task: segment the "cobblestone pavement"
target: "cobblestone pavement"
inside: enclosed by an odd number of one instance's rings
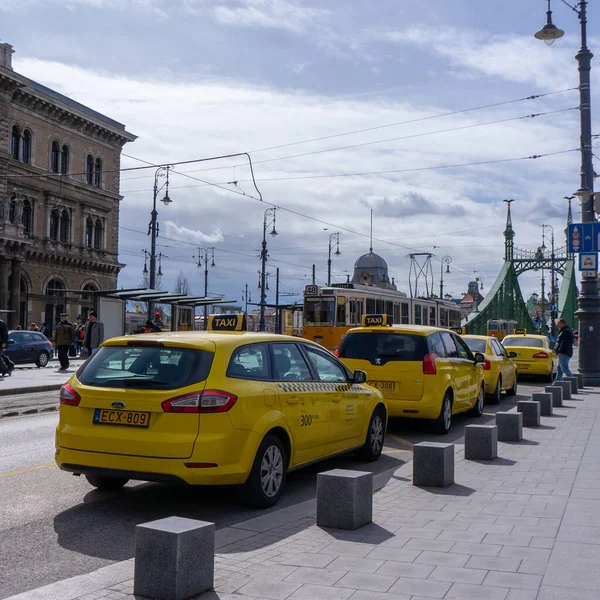
[[[499,458],[490,462],[464,460],[462,444],[456,444],[456,483],[447,489],[418,488],[411,485],[412,464],[403,465],[374,497],[374,523],[353,532],[317,528],[313,514],[221,546],[217,550],[215,591],[198,596],[203,600],[451,600],[598,600],[600,596],[600,433],[600,421],[597,417],[600,391],[587,389],[543,420],[540,428],[524,428],[524,440],[519,443],[499,443]],[[80,600],[133,600],[133,562],[129,560],[119,583],[68,597]],[[62,598],[33,592],[17,598]]]

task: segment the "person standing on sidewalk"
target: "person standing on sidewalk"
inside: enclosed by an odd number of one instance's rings
[[[565,320],[562,318],[558,320],[557,325],[560,331],[558,335],[555,350],[558,355],[558,368],[556,380],[561,380],[564,374],[572,378],[573,375],[569,367],[569,361],[573,354],[573,331],[567,324]]]
[[[69,347],[73,344],[75,335],[73,326],[68,320],[68,314],[63,312],[60,316],[60,322],[55,329],[53,338],[54,344],[57,348],[60,365],[59,371],[66,371],[69,366]]]
[[[95,311],[90,311],[85,329],[83,347],[87,349],[88,357],[95,353],[100,345],[104,340],[104,328],[103,323],[97,320],[97,316]]]
[[[14,368],[14,364],[9,357],[4,354],[4,351],[8,344],[8,338],[9,334],[7,324],[0,318],[0,373],[2,377],[6,374],[11,375]]]

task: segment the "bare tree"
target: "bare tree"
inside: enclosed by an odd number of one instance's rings
[[[183,271],[180,271],[176,281],[174,292],[180,294],[190,294],[191,292],[189,281]]]

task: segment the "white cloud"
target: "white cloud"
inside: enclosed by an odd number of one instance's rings
[[[171,220],[165,221],[166,236],[176,238],[188,242],[204,245],[216,244],[225,241],[222,233],[217,227],[210,233],[205,233],[199,230],[194,230],[183,226],[179,226]]]

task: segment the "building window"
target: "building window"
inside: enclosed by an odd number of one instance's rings
[[[16,207],[17,203],[16,198],[12,197],[10,201],[9,206],[9,221],[14,224],[15,223],[16,211]]]
[[[99,250],[102,246],[102,240],[103,228],[101,219],[97,219],[95,223],[94,230],[94,248]]]
[[[65,175],[68,173],[69,163],[69,149],[67,145],[63,145],[61,155],[61,173]]]
[[[32,138],[31,133],[28,129],[23,132],[22,149],[22,161],[25,163],[31,163],[31,140]]]
[[[64,296],[65,292],[65,288],[63,282],[58,279],[53,279],[47,284],[46,291],[46,295],[51,296]]]
[[[99,188],[102,187],[102,171],[103,167],[102,160],[98,157],[95,162],[95,186]]]
[[[52,143],[51,156],[51,171],[54,173],[59,173],[60,153],[60,149],[59,144],[56,140]]]
[[[94,160],[92,156],[88,154],[86,161],[86,180],[87,184],[91,185],[93,184],[94,172]]]
[[[33,221],[32,216],[33,212],[32,210],[32,206],[29,200],[25,200],[23,204],[22,221],[24,228],[24,233],[27,235],[31,235],[32,231],[32,225]]]
[[[53,240],[57,240],[59,231],[59,213],[57,209],[52,209],[50,216],[50,238]]]
[[[11,148],[11,155],[15,160],[19,160],[20,146],[20,139],[21,139],[19,126],[15,125],[12,127]]]
[[[87,283],[82,289],[82,291],[86,292],[90,292],[88,293],[83,293],[82,296],[82,300],[87,301],[94,299],[92,294],[98,291],[98,290],[97,286],[91,283]]]
[[[85,234],[85,239],[84,243],[86,247],[92,247],[93,243],[94,229],[94,225],[93,221],[91,217],[87,217],[86,221]]]
[[[60,215],[60,241],[67,244],[70,240],[70,217],[68,212],[65,208]]]

